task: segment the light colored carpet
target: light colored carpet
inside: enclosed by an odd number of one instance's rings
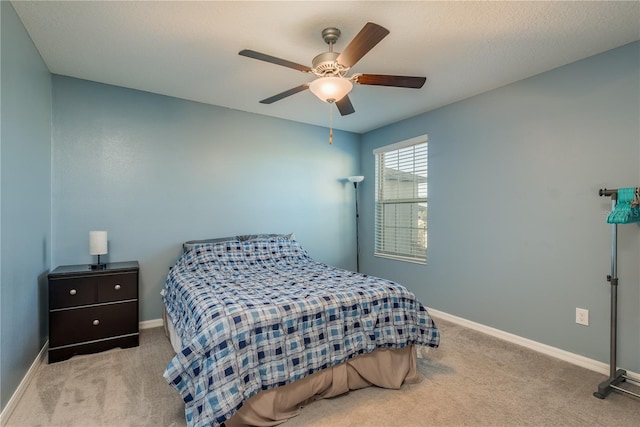
[[[141,330],[139,347],[124,349],[115,349],[96,354],[77,356],[62,362],[41,365],[9,420],[7,426],[144,426],[185,426],[184,409],[180,397],[166,382],[162,376],[165,367],[174,354],[162,328]]]
[[[441,348],[428,351],[426,359],[419,359],[419,368],[425,378],[422,383],[404,386],[399,390],[386,390],[373,387],[349,393],[341,397],[313,402],[303,409],[299,416],[286,422],[282,427],[380,426],[640,426],[640,400],[613,392],[605,401],[591,396],[605,376],[436,318],[442,333]],[[164,368],[172,356],[172,350],[160,327],[141,331],[141,346],[133,349],[117,349],[98,354],[75,357],[67,361],[41,366],[9,420],[7,426],[185,426],[183,407],[178,394],[166,384],[162,376]]]

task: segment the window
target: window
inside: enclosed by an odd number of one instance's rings
[[[376,182],[376,217],[375,256],[426,264],[427,234],[427,175],[428,155],[427,134],[374,150]]]

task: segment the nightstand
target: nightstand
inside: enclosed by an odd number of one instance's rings
[[[124,348],[138,346],[139,342],[138,307],[138,287],[139,265],[137,261],[106,264],[106,269],[92,270],[89,265],[60,266],[48,274],[49,292],[49,363],[65,360],[77,354],[94,353],[116,347]]]

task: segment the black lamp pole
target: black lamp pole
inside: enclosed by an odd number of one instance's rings
[[[358,201],[358,197],[357,193],[358,183],[364,181],[364,176],[349,176],[347,179],[348,181],[353,183],[355,192],[356,221],[356,252],[357,270],[358,274],[360,272],[359,263],[359,255],[360,251],[359,240],[359,220]]]
[[[354,186],[355,195],[356,217],[356,242],[357,248],[356,252],[357,258],[357,272],[360,272],[359,267],[359,251],[360,253],[359,244],[359,218],[358,203],[357,188],[358,182],[353,182]]]

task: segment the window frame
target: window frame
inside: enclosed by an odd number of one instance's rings
[[[383,206],[417,205],[416,218],[420,217],[419,208],[422,203],[427,209],[428,203],[428,134],[419,136],[377,148],[373,150],[375,174],[375,213],[374,224],[375,228],[374,243],[374,257],[390,259],[426,265],[427,261],[428,234],[427,212],[424,217],[424,253],[417,254],[412,250],[396,252],[384,247],[384,232],[390,228],[384,224],[384,213]],[[399,156],[401,150],[411,147],[415,147],[424,144],[426,153],[424,169],[415,167],[416,151],[410,158],[413,162],[411,174],[417,174],[424,173],[425,186],[424,193],[425,197],[419,197],[419,194],[414,194],[414,197],[397,198],[384,198],[384,172],[380,173],[382,166],[378,163],[383,160],[384,155],[395,154]],[[410,234],[417,233],[419,237],[421,227],[415,226]],[[419,183],[419,178],[413,177],[414,186]],[[407,223],[411,224],[413,220],[410,216]],[[413,236],[406,242],[409,246]],[[419,193],[420,189],[415,189],[414,193]],[[387,190],[390,184],[386,184]]]

